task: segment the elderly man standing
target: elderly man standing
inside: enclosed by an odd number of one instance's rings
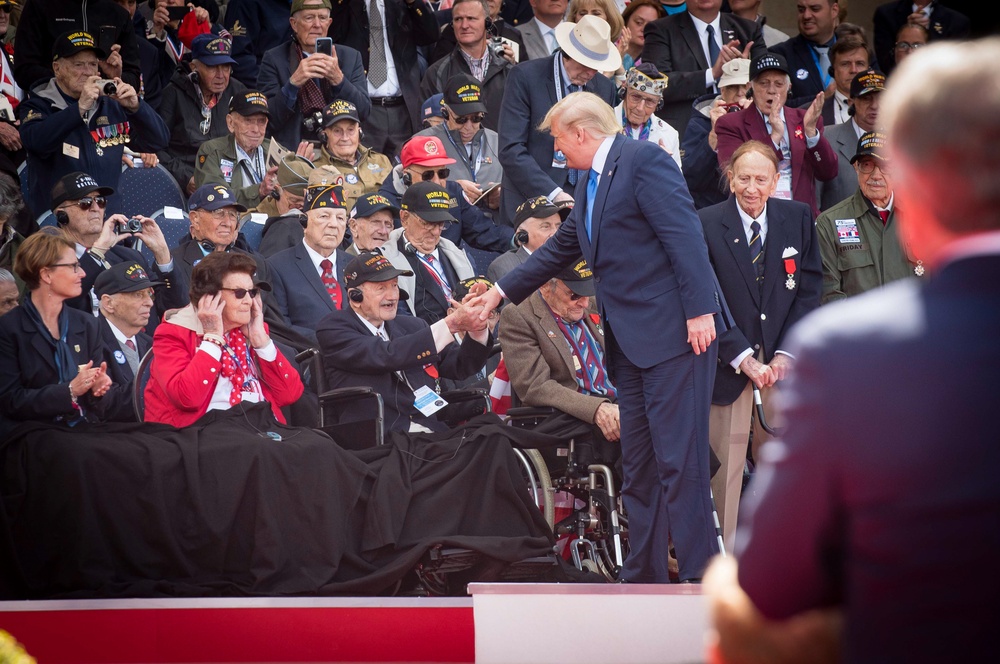
[[[447,224],[457,223],[450,211],[454,205],[448,191],[433,182],[421,182],[408,188],[402,199],[400,214],[401,228],[391,231],[388,242],[382,247],[382,252],[398,269],[412,271],[413,275],[404,275],[398,286],[410,296],[408,303],[411,313],[432,324],[446,317],[454,289],[459,281],[474,277],[476,273],[466,253],[447,238],[441,236]]]
[[[247,91],[231,99],[226,120],[229,135],[206,141],[198,149],[194,178],[196,189],[208,184],[224,185],[235,191],[237,200],[244,208],[254,208],[275,189],[277,165],[266,169],[266,159],[271,140],[265,137],[270,115],[267,98],[259,91]]]
[[[712,448],[722,465],[711,481],[727,550],[733,551],[743,477],[751,427],[753,431],[754,459],[759,459],[758,448],[770,438],[754,415],[753,386],[760,388],[766,415],[774,422],[774,394],[793,368],[793,358],[787,353],[787,331],[807,313],[819,306],[822,281],[820,254],[811,211],[805,204],[772,198],[779,176],[777,159],[770,147],[757,141],[749,141],[735,151],[728,175],[733,196],[728,201],[699,210],[710,258],[735,324],[719,336],[719,363],[716,370],[709,429]]]
[[[868,132],[859,139],[852,163],[857,174],[859,191],[820,215],[816,221],[823,264],[823,303],[859,294],[882,286],[892,281],[913,276],[923,276],[925,271],[922,261],[907,249],[899,238],[892,165],[886,150],[886,135],[878,132]]]
[[[394,218],[399,214],[399,210],[385,197],[380,194],[369,194],[359,198],[351,211],[348,224],[353,240],[352,245],[346,249],[347,253],[356,256],[363,252],[373,252],[389,241],[389,236],[394,226]]]
[[[322,119],[320,156],[314,160],[315,167],[330,166],[339,171],[342,177],[342,184],[349,209],[360,196],[377,192],[391,174],[393,166],[388,157],[361,145],[360,117],[354,104],[338,99],[323,110]]]
[[[668,538],[673,538],[681,581],[700,579],[710,557],[718,551],[710,499],[708,421],[717,352],[714,315],[722,310],[700,223],[679,170],[664,150],[648,142],[625,139],[613,109],[593,93],[572,93],[552,107],[540,127],[552,134],[569,167],[584,171],[575,192],[578,203],[560,230],[522,265],[500,279],[496,287],[469,305],[484,304],[484,316],[507,296],[516,305],[583,254],[595,274],[596,292],[606,335],[608,367],[619,397],[624,475],[623,495],[629,519],[630,552],[620,578],[633,583],[668,583]]]
[[[273,292],[280,312],[296,331],[315,343],[315,326],[325,315],[346,307],[346,292],[343,287],[345,266],[352,257],[339,248],[347,226],[347,211],[346,194],[340,185],[311,185],[305,191],[304,211],[307,218],[303,241],[270,257],[268,263],[273,281]]]
[[[138,97],[135,88],[118,78],[109,84],[99,74],[99,61],[105,57],[90,34],[85,32],[67,32],[56,38],[52,54],[54,77],[35,86],[30,97],[18,106],[21,139],[27,154],[27,204],[35,216],[41,215],[48,207],[48,197],[54,184],[68,172],[83,171],[88,173],[102,186],[114,188],[118,186],[125,144],[140,152],[156,152],[167,147],[169,131],[156,111]]]
[[[195,38],[192,43],[191,73],[176,72],[164,90],[159,112],[170,132],[170,142],[167,148],[158,153],[159,159],[189,196],[196,188],[194,177],[196,156],[200,145],[208,140],[228,136],[229,132],[226,121],[226,115],[233,97],[246,93],[246,87],[231,76],[232,68],[236,61],[232,58],[232,48],[229,40],[210,34],[204,34]]]
[[[571,206],[557,206],[543,196],[523,202],[517,209],[514,219],[514,242],[517,246],[516,250],[506,252],[495,259],[488,268],[487,277],[493,283],[524,262],[550,238],[556,233],[571,211]]]
[[[822,93],[817,94],[807,109],[792,108],[786,105],[790,81],[787,65],[780,55],[768,53],[753,61],[751,68],[751,85],[753,92],[753,104],[739,112],[725,115],[716,122],[717,154],[720,166],[725,167],[736,149],[748,140],[754,139],[772,146],[779,161],[779,179],[775,197],[787,200],[795,200],[809,204],[814,214],[818,213],[816,201],[816,180],[825,181],[833,179],[837,173],[837,157],[829,143],[823,136],[821,113],[823,101]]]
[[[447,56],[434,63],[428,68],[421,85],[421,93],[424,99],[436,93],[444,93],[450,86],[450,78],[460,74],[472,77],[480,87],[481,101],[485,104],[486,115],[483,121],[487,128],[494,131],[498,130],[502,98],[507,78],[513,66],[514,51],[509,44],[503,44],[503,51],[499,54],[495,52],[492,44],[488,42],[487,19],[489,12],[486,0],[457,0],[452,6],[452,24],[457,41],[455,49]]]
[[[293,35],[291,41],[271,49],[263,57],[257,81],[258,88],[267,96],[273,121],[272,137],[287,149],[295,151],[302,139],[317,140],[322,123],[315,122],[306,128],[302,122],[322,113],[327,106],[338,99],[353,103],[362,122],[368,116],[371,106],[367,90],[361,54],[353,48],[337,43],[328,54],[316,52],[316,39],[326,36],[332,22],[330,0],[294,0],[291,4],[290,22]]]
[[[536,129],[555,102],[576,91],[594,92],[612,108],[617,98],[614,85],[599,72],[617,70],[621,63],[621,55],[609,39],[610,28],[603,19],[587,15],[578,23],[566,22],[559,25],[555,32],[560,50],[553,55],[518,65],[510,74],[500,118],[500,160],[504,170],[501,216],[504,223],[510,223],[519,204],[528,199],[543,195],[556,203],[573,199],[566,190],[576,186],[580,173],[567,165],[565,154],[555,148],[553,137]]]
[[[851,118],[845,123],[826,128],[823,134],[838,156],[838,176],[832,180],[817,183],[820,209],[824,211],[854,194],[858,189],[858,179],[852,161],[856,152],[857,142],[863,134],[878,130],[879,126],[878,121],[881,95],[885,87],[885,75],[873,70],[867,70],[857,74],[852,81],[850,87]]]
[[[655,143],[668,152],[680,168],[681,164],[681,155],[678,132],[663,120],[652,115],[662,104],[664,90],[668,87],[668,79],[651,64],[642,63],[629,70],[626,75],[625,92],[621,102],[615,109],[622,122],[624,135],[637,140],[645,140]]]

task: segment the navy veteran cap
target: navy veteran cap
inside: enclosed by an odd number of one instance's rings
[[[143,267],[138,263],[128,261],[113,265],[99,274],[94,283],[94,291],[98,297],[120,293],[134,292],[164,283],[159,281],[152,281]]]
[[[477,276],[463,280],[460,280],[453,290],[453,299],[460,302],[468,295],[474,285],[478,283],[484,284],[487,289],[492,288],[493,284],[490,280],[482,276]]]
[[[191,44],[192,59],[200,62],[208,66],[215,66],[225,64],[238,64],[232,57],[232,45],[230,41],[209,32],[195,37]]]
[[[850,89],[850,98],[857,98],[869,94],[884,91],[885,87],[886,79],[882,73],[869,69],[856,75],[852,81]]]
[[[777,70],[789,75],[788,65],[784,57],[777,53],[771,53],[769,52],[755,58],[752,62],[751,67],[750,79],[754,80],[763,72],[769,70]]]
[[[411,186],[403,193],[401,209],[409,212],[428,222],[456,222],[450,210],[458,205],[443,187],[428,181],[422,181]]]
[[[323,110],[323,127],[329,127],[341,120],[346,119],[350,119],[360,124],[360,121],[356,106],[348,101],[337,99]]]
[[[852,164],[864,157],[869,156],[877,158],[883,161],[888,161],[888,156],[886,151],[887,141],[887,135],[880,132],[867,132],[859,138],[855,155],[851,159]]]
[[[53,187],[51,194],[51,206],[53,210],[67,200],[77,200],[95,192],[103,196],[109,196],[115,193],[113,188],[99,185],[93,177],[83,172],[71,172],[59,179]]]
[[[189,199],[189,210],[203,210],[212,211],[226,207],[234,207],[241,212],[246,212],[247,208],[238,202],[233,191],[224,185],[212,184],[205,184],[195,190]]]
[[[384,195],[377,194],[369,194],[358,198],[350,214],[351,218],[366,218],[381,210],[390,210],[394,215],[398,214],[398,210]]]
[[[443,93],[438,93],[430,97],[424,101],[421,107],[420,116],[422,123],[427,126],[426,121],[433,117],[441,117],[442,111]]]
[[[107,54],[97,46],[95,39],[90,33],[82,31],[71,31],[63,33],[56,38],[53,44],[52,55],[53,60],[71,57],[81,52],[88,50],[94,51],[99,59],[103,60],[107,58]]]
[[[443,102],[457,117],[477,113],[485,113],[487,109],[482,98],[482,88],[480,82],[472,76],[465,74],[456,74],[446,81]]]
[[[525,221],[530,218],[544,218],[558,213],[564,222],[573,208],[563,205],[557,205],[545,196],[539,196],[527,200],[517,207],[513,221],[514,228],[517,228]]]
[[[584,258],[581,257],[570,266],[566,268],[556,275],[556,278],[564,282],[569,289],[576,295],[590,297],[595,295],[595,288],[592,271]]]
[[[304,201],[303,212],[313,210],[327,208],[338,208],[347,209],[346,197],[342,186],[338,184],[323,184],[319,185],[311,185],[306,188],[304,194]]]
[[[381,282],[402,276],[413,276],[413,272],[409,270],[401,270],[397,268],[384,256],[379,252],[361,252],[358,256],[352,259],[344,268],[344,284],[346,288],[356,287],[366,282]],[[400,291],[400,299],[406,299],[404,291]]]
[[[267,97],[262,93],[258,91],[247,91],[242,94],[234,95],[231,100],[228,109],[230,113],[237,113],[245,117],[261,113],[269,117],[269,111]]]

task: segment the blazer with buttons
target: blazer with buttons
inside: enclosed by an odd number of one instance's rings
[[[302,241],[293,247],[279,252],[267,259],[273,292],[278,310],[287,323],[298,332],[315,344],[316,340],[315,329],[319,320],[336,309],[330,296]],[[346,251],[336,249],[336,269],[342,307],[348,308],[347,292],[343,286],[345,265],[353,258]]]

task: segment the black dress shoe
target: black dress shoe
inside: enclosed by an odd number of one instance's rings
[[[702,579],[698,577],[694,577],[692,578],[688,578],[682,579],[677,583],[682,584],[702,584]]]

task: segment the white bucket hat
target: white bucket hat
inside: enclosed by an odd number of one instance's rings
[[[614,44],[610,40],[610,27],[606,21],[596,16],[586,14],[578,23],[568,22],[561,23],[555,27],[556,40],[562,51],[578,63],[601,72],[616,71],[622,64],[621,56]]]

